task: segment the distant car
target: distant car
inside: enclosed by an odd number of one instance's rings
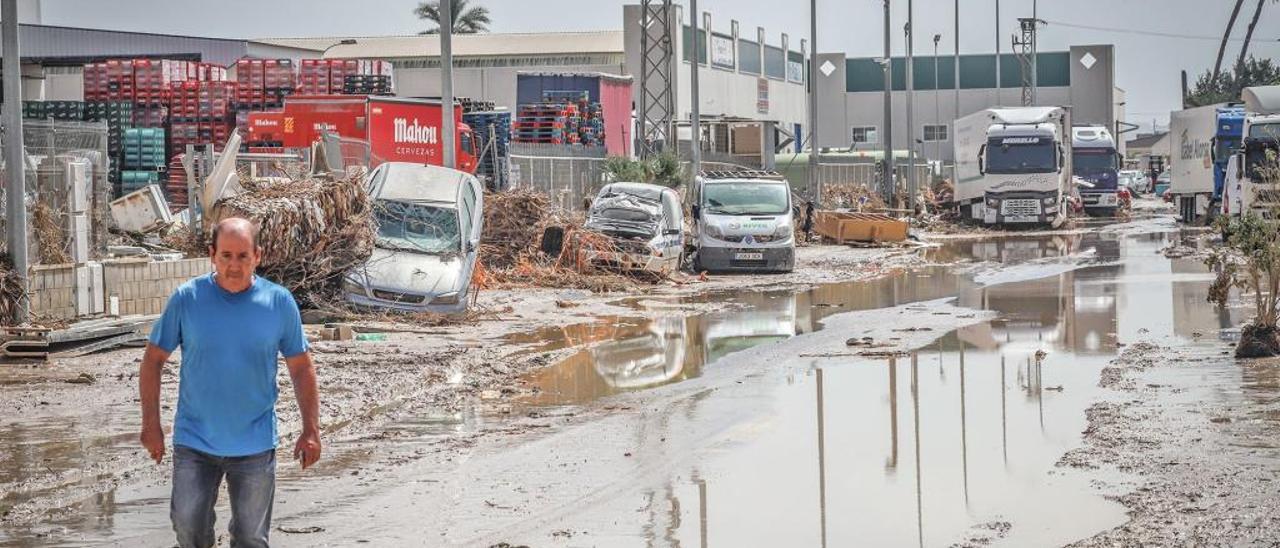
[[[479,181],[473,175],[444,167],[402,162],[391,162],[377,166],[368,177],[367,187],[374,205],[377,233],[373,254],[365,264],[349,272],[342,286],[349,302],[361,307],[380,308],[412,312],[457,313],[465,310],[470,283],[475,266],[483,219],[483,197]]]
[[[1166,194],[1170,186],[1170,173],[1167,171],[1163,171],[1158,177],[1154,186],[1154,191],[1155,195],[1162,198],[1166,198]]]
[[[1121,187],[1128,188],[1134,196],[1139,196],[1149,191],[1150,185],[1146,174],[1137,170],[1124,170],[1119,173],[1119,184]]]
[[[673,189],[647,183],[615,182],[602,188],[592,203],[585,226],[612,237],[617,247],[618,252],[596,253],[587,259],[599,265],[620,270],[642,270],[667,275],[679,269],[684,246],[683,211],[679,196]]]

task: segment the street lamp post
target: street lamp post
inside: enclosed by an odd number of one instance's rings
[[[886,203],[892,203],[892,198],[896,193],[896,181],[894,173],[892,118],[891,24],[890,19],[890,0],[883,0],[884,18],[884,56],[882,62],[883,75],[884,79],[883,133],[880,137],[884,142],[883,177],[883,194]]]
[[[442,142],[443,166],[452,169],[457,169],[455,148],[456,124],[454,104],[452,74],[452,27],[453,23],[452,0],[444,0],[438,3],[441,17],[440,34],[441,82],[442,122]]]
[[[914,87],[913,74],[914,70],[913,57],[913,2],[908,0],[908,14],[905,28],[906,42],[906,111],[908,138],[908,169],[907,176],[908,198],[908,209],[914,210],[915,196],[917,189],[917,182],[915,164],[915,147],[910,144],[915,140],[914,127]]]

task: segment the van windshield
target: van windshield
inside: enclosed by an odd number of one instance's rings
[[[1052,172],[1056,170],[1056,150],[1052,139],[1035,137],[1006,137],[989,139],[986,151],[987,172],[994,174],[1016,174]]]
[[[739,215],[782,215],[789,211],[789,196],[788,185],[779,183],[723,182],[706,184],[703,191],[704,212],[714,214]]]
[[[379,247],[389,249],[431,254],[459,252],[461,248],[460,226],[456,209],[399,201],[379,200],[374,207],[378,230],[376,242]]]
[[[1263,124],[1255,124],[1250,126],[1248,138],[1256,140],[1280,141],[1280,123],[1265,123]]]

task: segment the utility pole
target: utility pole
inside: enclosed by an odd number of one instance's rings
[[[697,6],[697,0],[690,0],[690,16],[693,39],[693,51],[690,76],[691,98],[691,166],[692,176],[697,177],[701,171],[700,167],[702,155],[700,145],[700,108],[699,75],[701,58],[700,53],[700,47],[704,42],[699,39],[699,14]]]
[[[954,76],[953,80],[954,98],[954,107],[953,120],[961,117],[960,104],[960,85],[959,48],[960,42],[959,35],[960,31],[959,18],[959,0],[955,0],[954,43],[954,53],[953,64]],[[948,136],[951,137],[952,126],[948,132]]]
[[[996,106],[1002,105],[1001,90],[1002,85],[1001,56],[1001,47],[1000,18],[1000,0],[995,0],[995,43],[996,65]]]
[[[13,264],[14,271],[22,282],[24,290],[20,296],[15,315],[15,324],[23,324],[29,319],[29,297],[26,291],[29,273],[27,227],[25,165],[21,108],[21,71],[18,33],[19,28],[17,0],[2,0],[0,7],[0,44],[3,48],[3,100],[4,155],[6,166],[5,180],[8,239],[8,248]]]
[[[1035,105],[1037,101],[1038,83],[1038,67],[1037,32],[1032,32],[1031,39],[1031,105]],[[1038,17],[1038,0],[1033,0],[1033,25],[1038,26],[1040,21]]]
[[[894,176],[894,164],[892,130],[892,84],[890,0],[883,0],[884,18],[884,55],[883,59],[884,81],[884,107],[883,141],[884,145],[883,174],[884,186],[882,192],[886,203],[892,203],[892,198],[896,193],[896,180]]]
[[[810,68],[808,80],[809,99],[809,134],[810,152],[808,165],[809,179],[808,183],[812,198],[816,203],[821,204],[822,198],[822,190],[818,174],[819,161],[817,100],[818,101],[816,78],[820,73],[817,63],[819,49],[817,37],[816,6],[816,0],[810,0],[811,19],[810,38],[811,47]]]
[[[935,34],[933,38],[934,52],[934,57],[933,61],[935,69],[935,94],[935,132],[934,136],[935,150],[935,159],[941,164],[941,157],[940,153],[941,143],[938,137],[938,131],[940,123],[940,92],[938,62],[938,46],[942,36],[941,34]]]
[[[442,130],[443,138],[442,143],[444,166],[451,169],[456,169],[455,133],[456,129],[453,94],[451,38],[453,21],[451,0],[441,0],[439,6],[441,19],[440,30],[440,39],[442,99]]]
[[[906,103],[908,158],[907,185],[908,195],[907,209],[914,210],[915,198],[917,186],[915,163],[914,120],[913,105],[915,97],[913,75],[914,70],[913,59],[913,0],[908,0],[908,12],[907,23],[905,27],[906,41],[906,87],[907,97]]]

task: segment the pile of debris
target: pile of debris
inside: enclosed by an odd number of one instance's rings
[[[634,286],[634,280],[620,274],[599,269],[587,258],[593,253],[617,251],[612,238],[601,233],[581,228],[582,219],[554,209],[547,195],[531,190],[523,189],[485,195],[484,226],[477,278],[478,286],[488,288],[545,287],[587,289],[600,292],[625,290]]]
[[[823,186],[823,206],[827,209],[859,211],[880,211],[886,208],[886,204],[880,195],[867,185],[859,183],[843,183],[839,184],[827,184]]]
[[[366,261],[372,253],[376,232],[371,200],[364,188],[360,177],[353,176],[341,180],[307,179],[293,181],[273,180],[243,180],[244,191],[218,202],[210,211],[206,226],[210,226],[227,217],[245,217],[259,226],[259,243],[263,249],[263,258],[257,272],[291,290],[302,306],[324,303],[338,291],[343,274]],[[182,247],[200,247],[199,243],[188,243]]]
[[[17,325],[18,310],[25,290],[25,285],[12,266],[12,262],[8,254],[0,254],[0,325],[8,326]]]

